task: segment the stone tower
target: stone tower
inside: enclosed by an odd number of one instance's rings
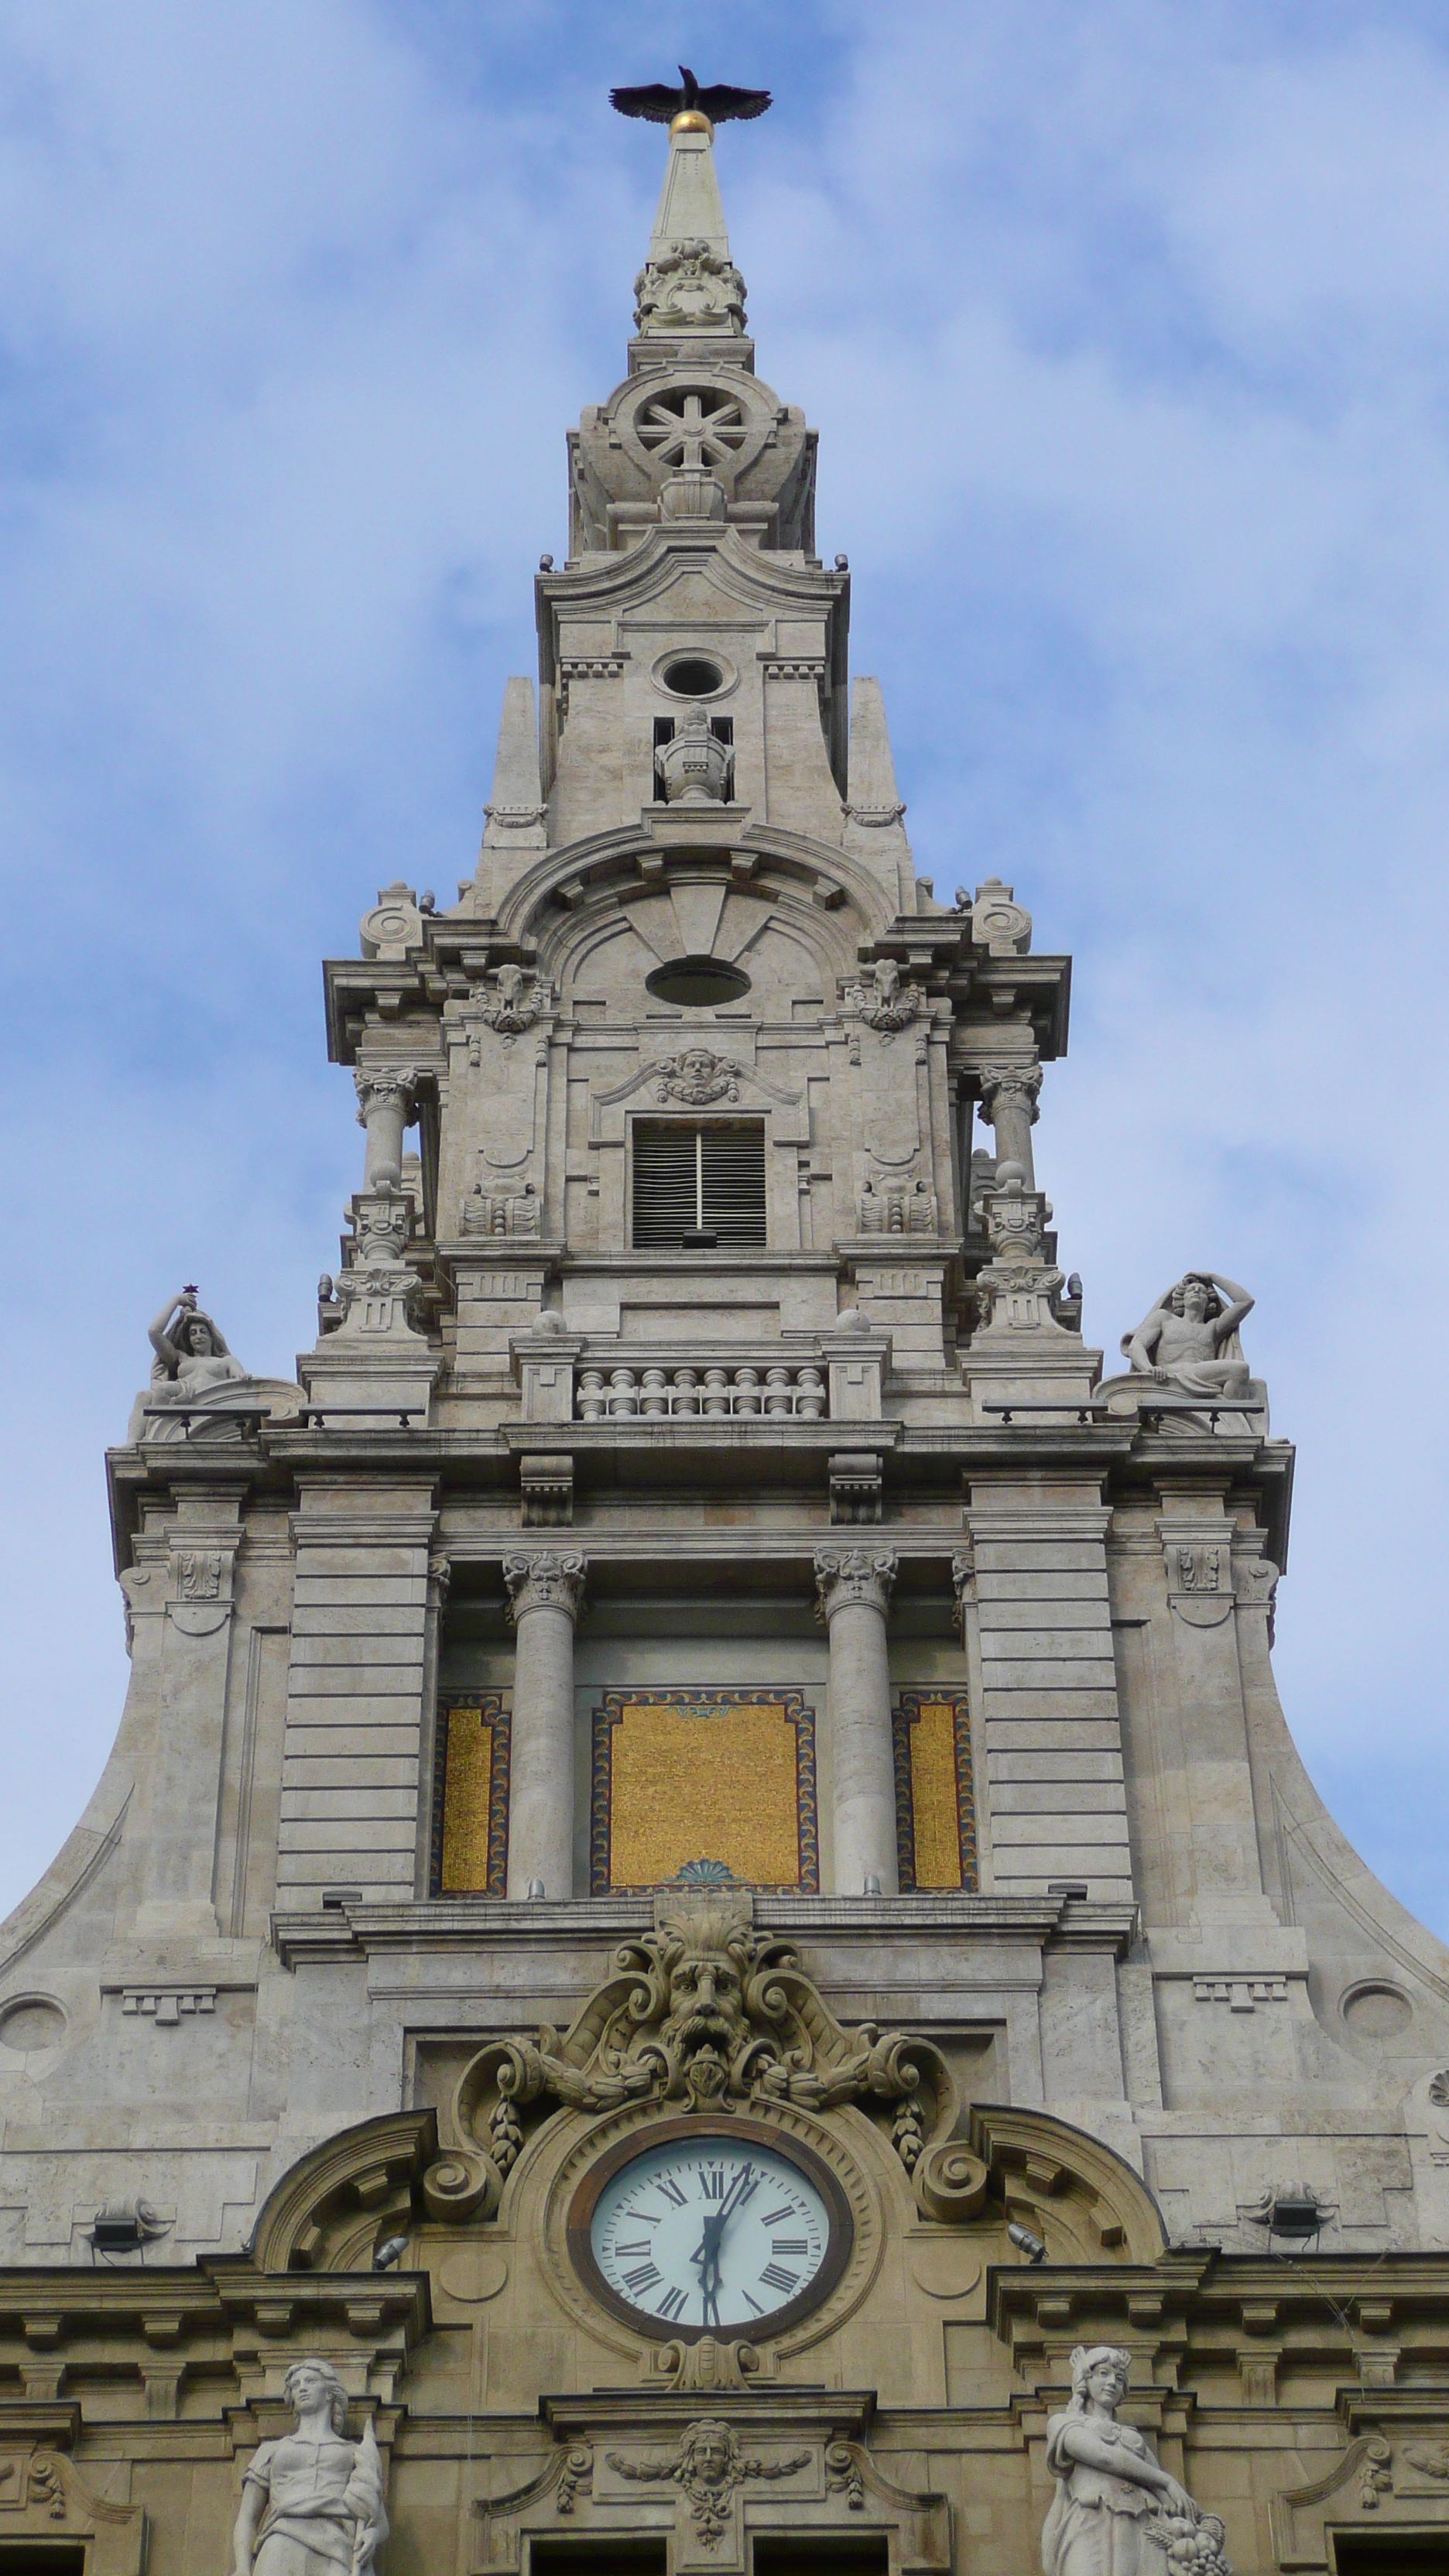
[[[1057,2481],[1051,2576],[1074,2576],[1071,2424],[1123,2402],[1111,2348],[1194,2527],[1239,2568],[1409,2566],[1393,2538],[1449,2532],[1449,1954],[1375,1883],[1322,1809],[1291,1746],[1269,1665],[1293,1465],[1237,1336],[1252,1301],[1229,1280],[1189,1276],[1162,1294],[1104,1377],[1033,1166],[1044,1069],[1066,1052],[1069,960],[1033,950],[1030,913],[995,879],[946,906],[914,871],[878,682],[848,677],[849,569],[814,552],[815,432],[757,376],[705,116],[676,117],[623,380],[569,435],[569,554],[537,577],[538,678],[507,683],[480,859],[450,908],[391,884],[326,977],[329,1050],[354,1076],[365,1168],[297,1383],[249,1374],[188,1290],[156,1316],[152,1378],[108,1467],[133,1678],[113,1756],[82,1822],[5,1930],[0,1982],[0,2562],[220,2571],[243,2494],[266,2565],[268,2442],[320,2396],[292,2365],[321,2354],[367,2435],[329,2513],[368,2566],[384,2487],[398,2566],[596,2576],[622,2547],[640,2570],[1020,2570]]]

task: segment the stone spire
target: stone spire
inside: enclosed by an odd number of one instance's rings
[[[545,807],[540,788],[537,712],[533,679],[517,675],[506,681],[499,729],[491,794],[485,809],[485,824],[477,878],[481,908],[491,911],[503,889],[512,881],[525,855],[546,848]]]
[[[916,909],[915,882],[911,853],[903,823],[905,807],[898,790],[882,690],[878,678],[860,675],[850,684],[849,793],[845,809],[844,844],[885,877],[902,913]]]
[[[715,167],[710,121],[698,111],[684,111],[670,125],[668,158],[645,265],[635,282],[636,328],[642,336],[697,334],[743,336],[745,325],[745,286],[741,274],[733,264]]]
[[[733,264],[713,156],[713,127],[701,110],[685,109],[669,125],[668,157],[645,264],[635,281],[636,331],[628,346],[628,376],[602,405],[587,406],[570,441],[570,562],[634,545],[648,526],[682,519],[737,525],[746,544],[811,556],[814,550],[815,438],[799,408],[785,403],[754,374],[754,345],[746,330],[744,279]]]

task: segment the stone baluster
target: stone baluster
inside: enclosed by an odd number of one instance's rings
[[[510,1808],[507,1889],[509,1898],[527,1898],[532,1884],[540,1881],[548,1898],[568,1899],[573,1893],[574,1755],[574,1631],[583,1600],[586,1564],[581,1554],[556,1549],[507,1556],[501,1570],[510,1595],[509,1614],[516,1632],[510,1772]]]
[[[1014,1161],[1022,1167],[1027,1191],[1035,1188],[1031,1131],[1038,1118],[1038,1097],[1042,1079],[1040,1065],[1034,1059],[982,1068],[979,1074],[982,1118],[993,1126],[997,1162]]]
[[[821,1372],[813,1366],[804,1366],[797,1372],[796,1413],[800,1419],[817,1420],[824,1416],[826,1405],[826,1391]]]
[[[760,1380],[758,1371],[750,1367],[742,1367],[735,1372],[733,1408],[736,1415],[755,1415],[761,1411]]]
[[[626,1368],[617,1368],[611,1373],[608,1412],[611,1419],[631,1418],[637,1413],[637,1384],[634,1371]]]
[[[404,1135],[411,1118],[420,1076],[411,1066],[357,1067],[354,1080],[358,1098],[358,1121],[366,1130],[363,1190],[395,1190],[400,1186]]]
[[[584,1368],[579,1372],[578,1389],[578,1416],[585,1421],[598,1421],[606,1418],[607,1402],[604,1391],[604,1373],[598,1368]]]
[[[791,1372],[784,1367],[772,1367],[766,1371],[765,1383],[764,1411],[770,1417],[787,1417],[792,1413]]]
[[[682,1367],[674,1372],[673,1385],[675,1390],[672,1407],[673,1412],[679,1415],[691,1415],[697,1413],[699,1408],[697,1371]]]
[[[655,1417],[667,1416],[669,1409],[666,1372],[660,1368],[647,1368],[642,1372],[640,1410],[644,1416]]]
[[[704,1371],[704,1393],[703,1412],[710,1417],[727,1416],[730,1411],[728,1371],[719,1367],[710,1367]]]
[[[887,1619],[899,1559],[891,1551],[858,1548],[817,1550],[814,1565],[819,1597],[817,1613],[829,1629],[829,1703],[833,1781],[834,1869],[836,1892],[858,1896],[873,1877],[881,1893],[896,1893],[898,1882]]]

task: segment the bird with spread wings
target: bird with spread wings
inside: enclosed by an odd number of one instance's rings
[[[692,71],[680,65],[682,89],[663,83],[614,88],[609,92],[611,105],[621,114],[668,124],[685,109],[699,111],[713,123],[756,118],[772,105],[769,91],[749,89],[726,83],[701,87]]]

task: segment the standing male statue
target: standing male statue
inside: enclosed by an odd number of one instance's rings
[[[242,2502],[234,2529],[234,2576],[375,2576],[377,2551],[389,2528],[384,2504],[382,2463],[369,2422],[356,2445],[342,2438],[348,2407],[348,2395],[336,2371],[322,2359],[305,2358],[288,2369],[282,2388],[297,2417],[294,2434],[260,2445],[244,2475]]]

